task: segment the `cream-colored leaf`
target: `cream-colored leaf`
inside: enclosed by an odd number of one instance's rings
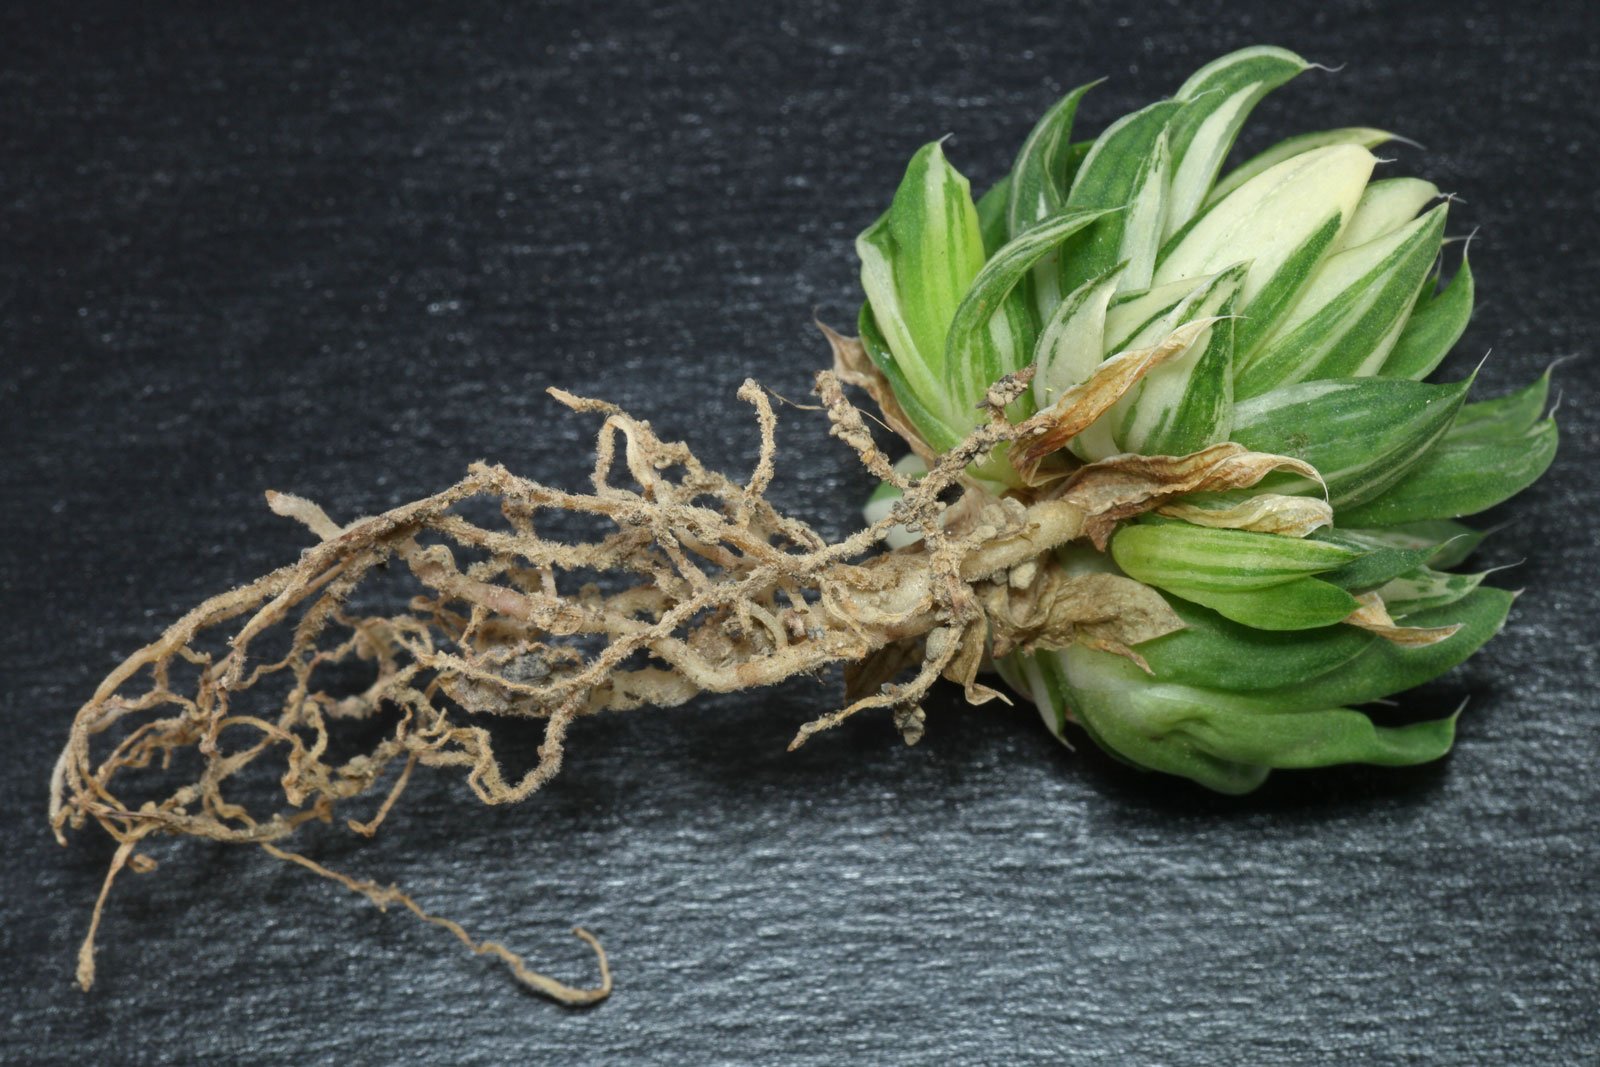
[[[1229,507],[1209,508],[1184,502],[1167,504],[1156,509],[1160,514],[1203,526],[1304,537],[1313,530],[1333,524],[1333,512],[1329,503],[1316,498],[1266,493],[1249,498]]]

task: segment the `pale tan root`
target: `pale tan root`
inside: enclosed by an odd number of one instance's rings
[[[602,417],[590,492],[555,489],[482,463],[444,492],[341,527],[308,500],[271,493],[269,503],[322,538],[298,562],[200,605],[113,671],[79,711],[52,778],[50,816],[58,839],[92,819],[119,843],[80,954],[79,982],[93,983],[93,945],[112,881],[124,866],[151,867],[135,847],[155,833],[257,845],[384,905],[395,902],[453,933],[474,952],[500,957],[531,988],[565,1004],[591,1004],[609,993],[609,970],[596,941],[601,984],[580,989],[536,973],[497,942],[476,942],[452,921],[429,915],[399,891],[339,874],[277,844],[309,820],[330,821],[338,804],[374,790],[394,763],[401,768],[375,814],[346,824],[363,835],[377,830],[417,767],[463,767],[472,790],[489,805],[522,800],[559,771],[568,728],[596,711],[678,706],[700,692],[730,692],[845,663],[853,689],[848,706],[800,727],[794,745],[866,708],[888,708],[909,742],[921,734],[920,700],[941,675],[962,683],[974,703],[998,695],[973,679],[987,648],[1055,647],[1079,639],[1133,656],[1130,646],[1181,625],[1164,605],[1116,583],[1073,587],[1054,565],[1052,549],[1078,537],[1108,509],[1121,518],[1164,503],[1159,471],[1140,467],[1129,480],[1114,459],[1000,500],[964,479],[970,463],[1082,417],[1060,405],[1018,426],[1006,423],[1002,409],[1027,385],[1026,374],[1001,381],[988,396],[989,420],[914,483],[897,474],[831,371],[816,381],[832,429],[877,477],[898,484],[905,496],[889,517],[834,544],[773,508],[764,495],[774,473],[774,415],[763,390],[748,381],[738,395],[754,406],[762,444],[754,474],[743,484],[703,468],[683,444],[660,441],[648,425],[605,403],[551,391],[567,407]],[[517,780],[506,779],[480,715],[544,719],[536,766]],[[251,767],[271,767],[283,792],[283,802],[258,815],[224,794],[231,779]],[[336,760],[328,754],[337,723],[383,712],[394,729],[363,754]],[[405,608],[365,614],[350,607],[351,596],[382,577],[413,595]],[[139,772],[186,750],[200,755],[200,774],[176,790]],[[836,364],[855,385],[875,386],[855,341],[835,336]],[[924,540],[910,549],[868,557],[895,523],[921,530]],[[590,537],[548,537],[541,531],[577,518],[598,528]],[[330,668],[362,665],[370,681],[355,694]],[[499,522],[473,517],[485,500],[498,504]],[[1138,377],[1113,366],[1118,391]],[[1102,408],[1110,393],[1087,389]]]

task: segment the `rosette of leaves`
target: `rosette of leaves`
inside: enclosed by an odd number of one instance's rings
[[[999,496],[1053,493],[1086,464],[1127,456],[1186,456],[1225,442],[1302,461],[1321,476],[1280,472],[1248,490],[1194,493],[1121,525],[1102,548],[1077,544],[1057,554],[1068,571],[1112,570],[1158,590],[1185,625],[1118,655],[1084,642],[999,655],[995,665],[1062,738],[1070,721],[1117,758],[1233,794],[1255,789],[1272,770],[1347,763],[1412,764],[1440,758],[1453,744],[1455,716],[1390,726],[1361,707],[1431,679],[1466,659],[1503,625],[1514,595],[1482,584],[1485,574],[1455,572],[1483,536],[1457,520],[1502,503],[1541,476],[1556,452],[1557,426],[1546,414],[1548,374],[1508,397],[1468,403],[1471,380],[1427,382],[1463,331],[1473,304],[1473,279],[1463,251],[1448,283],[1440,275],[1449,197],[1417,177],[1376,177],[1373,149],[1394,136],[1374,128],[1345,128],[1294,135],[1224,172],[1223,163],[1256,103],[1311,65],[1282,48],[1252,47],[1221,58],[1197,71],[1173,96],[1114,121],[1096,137],[1075,140],[1074,121],[1089,85],[1070,92],[1035,125],[1007,174],[978,200],[936,142],[914,154],[888,211],[857,239],[866,300],[858,320],[863,346],[891,385],[918,453],[947,451],[984,418],[980,399],[1003,376],[1029,372],[1032,382],[1006,413],[1016,421],[1048,409],[1114,357],[1181,337],[1182,351],[1145,375],[1099,418],[1045,455],[993,454],[971,468],[971,481]],[[868,511],[890,507],[893,491],[884,487]]]

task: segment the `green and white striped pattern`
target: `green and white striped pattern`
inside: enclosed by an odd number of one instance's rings
[[[936,142],[918,151],[885,214],[858,238],[863,280],[862,339],[917,429],[936,450],[950,448],[983,417],[977,403],[996,378],[1033,364],[1033,386],[1009,414],[1022,419],[1087,379],[1106,357],[1157,342],[1188,322],[1210,321],[1182,353],[1157,369],[1067,447],[1077,463],[1128,453],[1178,456],[1224,441],[1308,461],[1323,481],[1278,473],[1253,490],[1193,495],[1183,503],[1221,510],[1257,493],[1326,495],[1335,524],[1301,538],[1147,516],[1118,530],[1104,555],[1078,546],[1062,552],[1063,566],[1118,571],[1160,590],[1188,627],[1136,649],[1150,667],[1084,646],[1009,658],[995,665],[1061,735],[1070,720],[1120,759],[1232,793],[1255,788],[1271,769],[1349,762],[1410,763],[1436,758],[1450,747],[1455,718],[1392,728],[1353,708],[1429,679],[1465,659],[1502,625],[1512,597],[1483,585],[1484,574],[1451,574],[1482,538],[1455,520],[1501,503],[1538,479],[1554,457],[1558,432],[1547,410],[1548,374],[1509,397],[1468,404],[1471,381],[1425,383],[1465,330],[1475,293],[1464,252],[1445,283],[1440,271],[1450,204],[1430,182],[1380,172],[1372,150],[1395,137],[1379,128],[1353,127],[1297,134],[1226,170],[1235,139],[1259,100],[1311,67],[1285,49],[1254,46],[1208,63],[1173,95],[1112,122],[1095,138],[1072,139],[1090,84],[1068,93],[1033,129],[1004,177],[979,200]],[[1431,644],[1398,642],[1345,620],[1378,598],[1394,626],[1450,635]],[[991,459],[981,470],[989,485],[1021,485]]]

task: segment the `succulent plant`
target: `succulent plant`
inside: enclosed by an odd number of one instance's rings
[[[1447,285],[1439,268],[1450,199],[1420,178],[1374,176],[1374,148],[1394,136],[1373,128],[1336,129],[1293,136],[1222,173],[1239,130],[1261,98],[1311,66],[1285,49],[1255,46],[1208,63],[1167,99],[1116,120],[1094,139],[1073,141],[1075,115],[1090,85],[1071,91],[1034,126],[1007,175],[976,201],[937,141],[915,153],[887,212],[857,239],[865,301],[858,322],[863,345],[892,388],[919,453],[946,452],[984,420],[982,399],[1005,375],[1032,375],[1005,412],[1015,422],[1051,408],[1113,358],[1167,344],[1166,356],[1100,417],[1045,453],[998,450],[969,468],[969,481],[998,497],[1048,498],[1088,464],[1128,456],[1191,456],[1225,443],[1302,462],[1250,487],[1193,492],[1124,523],[1098,546],[1072,544],[1056,554],[1067,573],[1113,571],[1158,591],[1185,625],[1118,654],[1088,641],[997,655],[994,666],[1064,740],[1069,721],[1117,758],[1233,794],[1255,789],[1272,770],[1346,763],[1411,764],[1440,758],[1453,744],[1455,716],[1391,727],[1358,707],[1427,681],[1466,659],[1503,625],[1514,595],[1481,584],[1485,574],[1453,573],[1483,536],[1455,520],[1500,503],[1538,479],[1554,457],[1558,430],[1546,410],[1549,373],[1508,397],[1468,404],[1471,381],[1426,382],[1465,329],[1474,298],[1465,252]],[[898,492],[885,484],[868,509],[881,516]]]

